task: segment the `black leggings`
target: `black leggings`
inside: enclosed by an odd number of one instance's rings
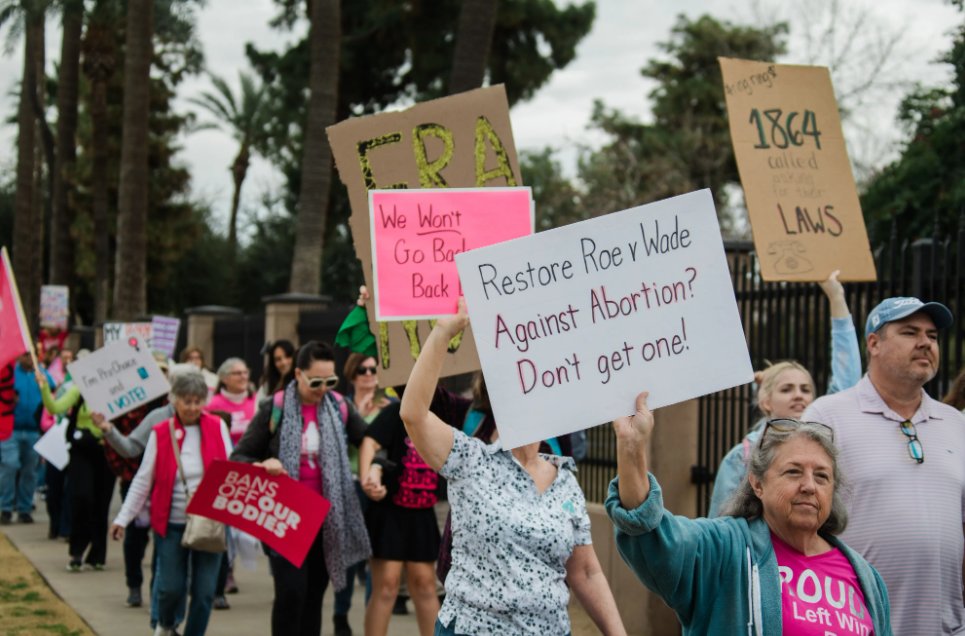
[[[323,548],[323,533],[319,531],[301,567],[297,568],[286,559],[272,551],[269,555],[274,582],[274,600],[271,620],[273,636],[320,636],[322,623],[321,614],[323,596],[329,582]]]
[[[85,551],[90,547],[85,560],[89,565],[103,565],[106,561],[108,520],[110,502],[113,495],[115,477],[108,465],[102,448],[98,446],[92,449],[82,448],[71,451],[68,472],[71,513],[71,528],[69,550],[71,558],[78,560],[83,559]]]

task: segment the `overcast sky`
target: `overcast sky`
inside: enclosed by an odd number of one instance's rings
[[[651,58],[660,54],[656,43],[666,41],[679,12],[694,17],[706,13],[738,23],[753,22],[760,14],[773,15],[775,10],[760,8],[791,5],[774,0],[769,3],[755,0],[696,1],[597,0],[597,16],[592,31],[579,45],[575,61],[552,77],[532,101],[515,106],[511,115],[517,150],[538,149],[548,145],[561,149],[565,172],[572,173],[577,144],[597,145],[601,140],[586,129],[594,98],[644,120],[650,115],[647,94],[653,86],[640,76],[639,69]],[[963,18],[944,0],[917,0],[912,4],[901,0],[875,0],[873,17],[865,21],[871,29],[876,21],[883,29],[903,32],[893,77],[912,78],[930,85],[949,81],[948,67],[935,64],[934,60],[951,46],[951,29]],[[237,86],[237,71],[248,68],[243,46],[249,41],[261,48],[277,49],[303,35],[304,23],[294,33],[273,31],[267,23],[277,10],[271,0],[209,0],[198,14],[199,39],[203,44],[207,68]],[[194,197],[211,203],[223,228],[231,196],[230,164],[237,149],[227,132],[205,130],[185,136],[178,159],[191,168]],[[16,89],[23,68],[19,48],[0,59],[0,113],[4,121],[15,115],[16,105],[11,93]],[[243,208],[255,209],[262,192],[281,189],[284,180],[265,162],[256,157],[243,191]],[[877,97],[869,107],[878,142],[894,144],[894,111],[904,89]],[[15,165],[16,128],[12,123],[0,125],[0,147],[8,150],[0,156],[0,168],[11,175]],[[792,30],[791,53],[781,62],[806,63],[799,15],[789,15]],[[207,77],[187,79],[180,88],[178,107],[193,108],[183,99],[209,87]],[[52,73],[60,45],[59,23],[48,25],[48,73]],[[825,4],[815,0],[800,0],[794,7]]]

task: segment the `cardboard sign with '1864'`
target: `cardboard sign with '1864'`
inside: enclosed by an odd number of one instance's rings
[[[328,128],[327,133],[341,181],[347,188],[352,212],[350,222],[356,254],[362,264],[366,284],[373,290],[373,278],[368,191],[379,189],[509,187],[522,185],[510,122],[508,104],[504,88],[499,85],[418,104],[404,111],[348,119]],[[387,385],[404,384],[431,328],[429,320],[377,323],[371,300],[367,306],[371,329],[378,342],[381,384]],[[442,375],[451,375],[477,370],[479,366],[473,339],[468,333],[452,341]]]
[[[763,277],[767,280],[822,281],[835,269],[841,269],[840,279],[859,281],[875,280],[876,274],[828,69],[823,67],[785,65],[718,57],[721,68],[732,140]]]

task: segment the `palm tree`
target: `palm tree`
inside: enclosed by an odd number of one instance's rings
[[[452,68],[449,83],[449,93],[453,94],[481,87],[483,83],[495,26],[498,4],[498,0],[463,0],[456,34]]]
[[[231,255],[235,253],[237,240],[237,218],[240,201],[240,193],[249,168],[252,151],[257,151],[262,140],[267,114],[266,110],[267,103],[265,89],[253,75],[239,71],[240,92],[236,97],[231,88],[223,78],[212,74],[210,78],[215,91],[205,92],[189,101],[206,110],[219,121],[202,124],[198,129],[226,127],[239,145],[239,149],[230,168],[234,184],[229,223],[229,246]]]
[[[341,38],[341,8],[338,0],[307,0],[310,19],[309,46],[310,59],[309,82],[310,92],[301,169],[301,186],[299,195],[295,243],[289,289],[293,292],[316,294],[321,291],[321,267],[332,171],[332,155],[324,129],[335,122],[337,102]]]
[[[38,102],[38,88],[41,84],[36,76],[39,60],[43,60],[45,0],[7,0],[0,4],[0,26],[9,25],[9,38],[24,34],[24,61],[17,116],[18,131],[16,180],[14,206],[13,268],[19,274],[25,315],[29,328],[34,326],[39,310],[40,272],[35,260],[38,249],[42,244],[42,214],[37,211],[43,206],[36,200],[38,193],[35,181],[37,166],[37,123],[35,112]]]
[[[84,8],[82,0],[62,0],[62,39],[57,94],[57,126],[53,197],[50,232],[50,283],[69,285],[72,272],[72,245],[69,232],[73,219],[70,191],[73,187],[73,175],[76,156],[76,140],[80,54]]]
[[[127,4],[124,73],[124,94],[117,223],[117,240],[115,266],[114,316],[122,320],[129,320],[146,313],[146,234],[148,197],[148,129],[150,101],[150,71],[153,52],[153,28],[154,0],[130,0]]]
[[[113,3],[100,1],[91,13],[83,45],[83,69],[90,85],[88,106],[91,122],[91,195],[95,242],[94,323],[101,323],[108,320],[111,288],[110,215],[109,192],[110,185],[109,170],[110,153],[109,145],[108,88],[116,66]]]

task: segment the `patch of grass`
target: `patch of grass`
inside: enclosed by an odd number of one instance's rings
[[[47,633],[62,636],[82,636],[82,632],[79,630],[73,630],[62,624],[58,623],[56,624],[42,624],[37,626],[37,629],[44,630],[43,633]]]
[[[0,532],[0,605],[0,633],[4,636],[92,636],[92,632],[72,609],[56,596],[26,557],[11,544],[7,536]]]
[[[18,579],[15,581],[6,581],[0,580],[0,602],[4,603],[16,601],[18,597],[17,593],[30,587],[29,584],[25,579]]]

